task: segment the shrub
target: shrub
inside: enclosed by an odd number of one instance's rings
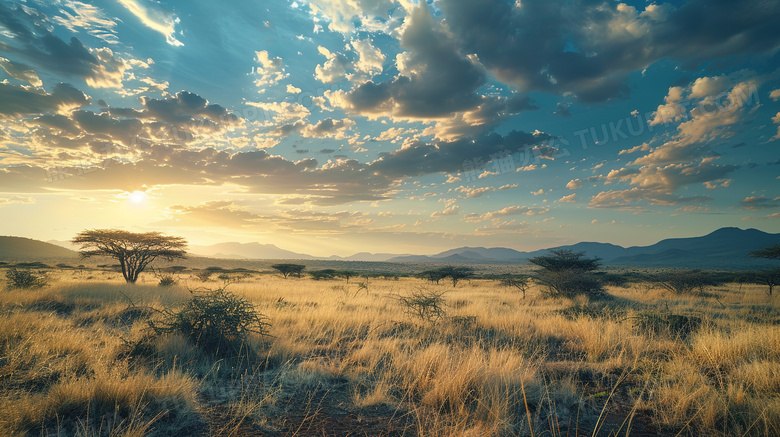
[[[265,336],[269,325],[265,316],[259,313],[247,299],[226,291],[224,287],[216,290],[190,290],[193,296],[180,310],[163,310],[164,317],[162,321],[149,323],[156,334],[173,333],[180,333],[205,352],[216,355],[225,356],[240,353],[249,334],[256,333]]]
[[[653,313],[644,313],[638,315],[635,321],[634,326],[637,331],[644,333],[651,332],[658,335],[665,335],[676,336],[685,339],[692,333],[699,329],[702,323],[701,317],[671,314]]]
[[[679,270],[675,271],[668,271],[655,274],[650,277],[651,281],[660,287],[679,295],[688,294],[694,294],[703,295],[705,291],[708,287],[719,285],[722,281],[710,273],[697,270]]]
[[[12,268],[6,271],[6,276],[9,288],[20,288],[25,289],[42,287],[42,286],[46,285],[45,277],[41,274],[37,274],[30,270],[23,270]]]
[[[333,269],[324,269],[322,270],[312,271],[309,273],[314,280],[332,279],[339,273]]]
[[[523,299],[525,299],[527,290],[529,286],[529,281],[530,277],[526,275],[506,275],[500,279],[500,285],[507,287],[515,288],[523,293]]]
[[[434,324],[439,320],[445,316],[446,312],[444,308],[444,300],[443,298],[444,292],[429,291],[424,289],[419,289],[408,296],[400,296],[397,298],[402,305],[405,313],[410,316],[418,318],[429,323]]]
[[[206,282],[210,279],[214,272],[210,270],[200,270],[202,271],[198,271],[195,275],[201,282]]]
[[[177,280],[176,279],[173,275],[167,274],[163,274],[165,275],[160,276],[158,285],[164,287],[171,286],[175,284],[176,284]]]

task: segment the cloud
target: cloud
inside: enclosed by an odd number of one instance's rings
[[[430,143],[419,141],[414,141],[407,144],[402,148],[388,154],[371,163],[371,168],[389,176],[416,176],[433,173],[452,173],[464,171],[464,161],[480,157],[485,158],[507,151],[528,150],[535,145],[549,141],[552,137],[548,134],[541,132],[529,133],[517,131],[511,131],[506,135],[490,134],[477,139],[461,139],[453,141],[438,141]]]
[[[744,198],[740,203],[741,207],[751,210],[756,210],[767,209],[780,208],[780,197],[776,197],[772,199],[768,198],[763,195],[759,196],[753,196]]]
[[[58,24],[66,28],[71,32],[76,33],[81,29],[85,30],[91,35],[101,39],[110,44],[117,44],[119,41],[114,29],[117,24],[115,20],[110,18],[101,10],[95,6],[72,0],[64,0],[58,3],[60,15],[54,15],[51,19]]]
[[[574,179],[572,180],[571,180],[567,183],[566,188],[573,190],[578,189],[582,187],[582,181],[579,179]]]
[[[131,13],[135,16],[147,27],[165,36],[167,44],[174,46],[184,46],[175,36],[176,32],[175,26],[181,21],[172,13],[161,9],[159,7],[141,3],[137,0],[116,0],[121,4]]]
[[[15,116],[55,112],[67,112],[72,109],[84,106],[89,103],[89,98],[81,91],[68,84],[61,83],[55,86],[51,94],[47,93],[41,89],[33,89],[0,82],[0,99],[3,103],[0,107],[0,114],[8,116]]]
[[[277,57],[271,58],[266,50],[264,50],[255,52],[256,60],[260,65],[254,68],[254,73],[260,77],[254,82],[257,87],[260,88],[259,92],[264,92],[265,86],[275,84],[288,77],[290,75],[285,72],[282,57]],[[290,85],[288,85],[288,93],[290,90]]]
[[[600,1],[579,1],[560,3],[541,0],[525,0],[521,3],[492,0],[475,3],[469,0],[444,0],[437,3],[462,51],[476,54],[482,64],[502,82],[509,83],[525,91],[571,92],[582,102],[596,102],[624,95],[629,91],[626,85],[629,72],[643,69],[663,58],[676,59],[691,63],[745,53],[760,53],[775,49],[780,41],[780,31],[775,24],[780,14],[780,4],[770,3],[741,5],[725,0],[710,1],[694,0],[676,8],[668,4],[650,4],[641,9],[621,3],[616,4]],[[518,36],[518,29],[523,29],[522,36]]]
[[[520,215],[532,216],[537,215],[545,214],[551,210],[548,208],[533,208],[525,206],[517,205],[515,206],[511,206],[495,211],[480,214],[474,213],[470,213],[466,215],[465,220],[470,223],[475,223],[490,220],[494,220],[502,217]]]
[[[25,64],[12,61],[2,57],[0,57],[0,65],[9,75],[15,79],[26,82],[36,87],[42,87],[43,84],[35,71],[29,66]]]
[[[571,193],[573,194],[566,195],[559,199],[558,202],[563,203],[567,203],[576,202],[576,193]]]
[[[311,0],[309,4],[312,16],[322,15],[330,22],[328,27],[332,32],[351,33],[358,29],[369,29],[378,27],[387,30],[393,23],[389,11],[399,9],[397,1],[387,0],[355,0],[351,1],[333,0]]]
[[[642,209],[638,207],[631,207],[631,204],[640,201],[649,201],[651,204],[669,206],[688,203],[700,203],[713,200],[708,196],[693,196],[685,197],[679,196],[669,193],[660,193],[656,191],[643,188],[635,187],[627,190],[619,190],[603,191],[590,198],[589,205],[596,208]]]
[[[472,109],[479,105],[481,98],[474,91],[485,83],[486,77],[475,62],[462,56],[444,25],[433,18],[427,5],[422,2],[412,13],[400,39],[401,48],[408,50],[396,56],[396,65],[400,73],[393,80],[377,83],[371,80],[358,85],[347,93],[331,93],[332,102],[351,112],[371,116],[385,115],[413,119],[428,119],[447,116],[453,113]]]
[[[780,89],[776,89],[772,91],[771,91],[769,95],[770,98],[775,101],[780,100]]]
[[[342,54],[338,52],[332,52],[324,47],[320,46],[318,48],[318,52],[327,58],[326,63],[315,66],[315,78],[324,83],[329,84],[337,82],[348,77],[347,73],[347,69],[352,68],[352,63]]]
[[[41,24],[36,23],[38,17],[27,13],[22,7],[12,10],[0,4],[0,26],[4,27],[13,37],[9,43],[0,41],[0,51],[18,56],[46,69],[68,77],[77,77],[85,79],[88,85],[98,88],[112,87],[117,88],[122,86],[122,77],[127,67],[121,59],[115,58],[113,53],[109,48],[92,49],[86,46],[76,37],[71,37],[69,44],[53,34]]]
[[[379,74],[383,71],[383,64],[386,58],[379,48],[372,45],[371,41],[367,39],[363,40],[355,39],[350,42],[350,45],[358,55],[358,61],[353,65],[356,69],[372,76]]]
[[[34,204],[35,200],[31,197],[15,196],[6,198],[0,197],[0,207],[12,204]]]
[[[475,198],[480,197],[489,192],[494,191],[494,187],[465,187],[461,186],[455,190],[462,192],[466,198]]]
[[[441,211],[435,211],[435,212],[431,214],[431,218],[439,218],[439,217],[455,215],[459,214],[459,209],[460,209],[457,205],[453,205]]]

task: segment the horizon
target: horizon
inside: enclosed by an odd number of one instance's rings
[[[203,249],[210,248],[216,245],[229,244],[252,245],[252,244],[271,245],[279,249],[300,255],[311,256],[316,259],[326,259],[334,257],[347,258],[355,255],[366,254],[372,255],[383,254],[389,254],[395,256],[435,256],[445,252],[461,249],[511,249],[520,252],[528,253],[545,250],[551,250],[556,248],[576,245],[581,243],[588,244],[609,244],[627,249],[651,246],[668,239],[664,238],[645,245],[624,245],[602,241],[582,240],[574,243],[557,246],[542,247],[534,249],[527,249],[504,246],[464,246],[452,247],[436,252],[412,253],[373,252],[365,250],[350,253],[346,255],[331,254],[327,255],[314,255],[304,252],[298,252],[270,243],[261,243],[254,241],[245,242],[231,241],[225,241],[209,245],[193,245],[187,242],[188,252],[196,256],[209,258],[218,255],[222,258],[230,254],[216,253],[210,255],[191,251],[193,246]],[[14,236],[8,235],[3,237],[25,238],[52,244],[73,250],[77,250],[70,240],[42,240],[26,236]],[[701,238],[725,229],[735,229],[739,231],[751,231],[766,232],[756,228],[722,227],[702,234],[692,235],[685,237],[672,237],[676,238]],[[238,255],[240,259],[253,259]]]
[[[502,247],[527,252],[588,241],[626,246],[648,246],[664,239],[702,236],[727,226],[780,234],[780,28],[780,4],[683,1],[660,4],[641,2],[557,5],[538,0],[482,2],[477,8],[459,0],[355,2],[277,0],[255,4],[210,5],[179,1],[60,2],[0,0],[0,212],[4,233],[45,241],[68,241],[83,229],[120,228],[135,232],[157,231],[186,238],[191,247],[229,242],[271,244],[285,250],[317,257],[350,256],[359,252],[430,255],[458,247]]]

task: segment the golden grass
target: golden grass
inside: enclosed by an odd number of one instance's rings
[[[152,358],[145,360],[134,359],[127,349],[146,336],[144,317],[129,319],[119,317],[129,304],[159,309],[174,306],[189,299],[187,288],[222,286],[220,281],[203,282],[184,274],[176,287],[158,287],[151,280],[132,286],[100,275],[61,273],[50,278],[51,285],[40,290],[0,292],[0,435],[31,433],[142,435],[169,432],[199,423],[211,432],[237,433],[249,425],[272,432],[284,429],[280,419],[291,411],[315,416],[332,397],[347,412],[391,411],[386,419],[403,422],[411,435],[569,435],[595,432],[631,434],[628,424],[657,432],[717,435],[780,435],[780,307],[758,287],[733,284],[715,289],[706,297],[677,296],[642,285],[607,290],[613,299],[597,302],[544,299],[534,287],[524,296],[486,280],[436,285],[412,278],[368,280],[368,291],[357,285],[365,279],[323,281],[262,275],[231,284],[227,289],[250,300],[271,321],[270,338],[250,337],[259,356],[233,363],[206,355],[177,334],[151,339]],[[648,312],[683,314],[703,318],[702,327],[687,337],[645,332],[635,327],[639,316]],[[397,297],[420,289],[444,292],[447,316],[434,324],[409,317]],[[593,314],[560,312],[574,305],[600,309]]]

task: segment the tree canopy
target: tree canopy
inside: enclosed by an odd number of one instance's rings
[[[301,272],[305,269],[305,265],[286,263],[277,264],[271,265],[271,269],[272,268],[278,271],[282,274],[285,279],[291,275],[300,276]]]
[[[775,245],[771,246],[761,249],[756,250],[749,253],[748,256],[756,258],[764,258],[769,259],[780,260],[780,243]]]
[[[553,249],[549,255],[543,255],[530,258],[529,262],[538,266],[545,270],[550,271],[578,270],[583,271],[593,271],[598,269],[600,265],[599,258],[584,258],[586,252],[575,252],[569,249]]]
[[[137,233],[116,229],[96,229],[82,231],[71,240],[74,244],[81,246],[79,252],[83,258],[98,256],[106,256],[114,258],[119,261],[123,276],[128,283],[135,283],[140,273],[157,258],[168,260],[185,257],[187,242],[182,237],[168,236],[157,232]]]

